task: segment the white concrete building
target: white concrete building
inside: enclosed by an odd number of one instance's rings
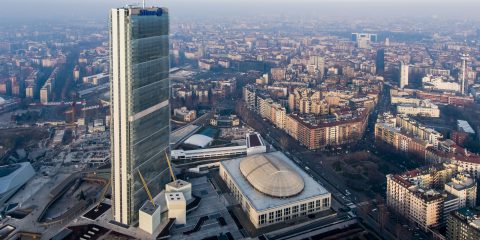
[[[422,99],[417,98],[407,97],[391,96],[391,104],[405,104],[420,105],[420,104],[422,101]]]
[[[434,117],[436,118],[440,117],[440,110],[437,105],[436,105],[432,103],[428,100],[424,100],[419,104],[421,105],[409,104],[405,104],[397,105],[397,113],[402,114],[418,116]]]
[[[180,107],[182,108],[178,108],[174,109],[174,117],[179,120],[185,122],[190,122],[196,119],[196,111],[194,110],[189,110],[185,107]]]
[[[52,97],[51,95],[52,89],[52,85],[50,80],[47,80],[47,81],[40,90],[40,102],[42,103],[46,103],[50,102]]]
[[[475,180],[468,175],[464,174],[459,174],[449,182],[444,185],[446,191],[458,197],[460,201],[460,207],[465,207],[465,206],[474,208],[476,206],[477,192],[477,184]]]
[[[403,88],[409,84],[409,65],[404,63],[403,60],[400,65],[400,88]]]
[[[192,187],[191,183],[185,181],[180,179],[176,179],[178,180],[166,184],[165,191],[168,192],[182,192],[185,199],[187,202],[191,200],[192,198]]]
[[[387,206],[395,211],[399,214],[411,220],[416,223],[425,230],[430,227],[439,225],[441,220],[444,197],[438,192],[434,190],[425,190],[420,188],[410,181],[402,177],[403,176],[389,174],[387,177]]]
[[[185,150],[179,149],[171,151],[171,156],[173,160],[186,160],[209,159],[214,158],[237,157],[247,155],[251,155],[266,152],[266,147],[265,143],[261,137],[259,133],[246,133],[246,145],[238,146],[225,147],[209,148],[190,150]]]
[[[296,165],[281,152],[272,152],[245,157],[221,162],[220,167],[220,175],[232,192],[235,198],[240,204],[254,226],[259,228],[281,222],[288,221],[295,218],[324,211],[329,209],[331,205],[331,194],[306,173]]]
[[[201,134],[195,134],[186,139],[184,143],[185,144],[199,148],[205,148],[209,146],[213,141],[214,139],[208,136]]]
[[[96,75],[87,76],[83,77],[82,81],[84,82],[82,83],[87,83],[91,84],[96,85],[107,83],[108,83],[109,79],[109,75],[106,73],[105,73],[94,74]]]
[[[166,203],[168,210],[168,218],[175,218],[175,224],[180,225],[186,224],[186,200],[182,192],[166,192],[165,195]]]
[[[145,204],[140,208],[139,213],[139,228],[150,234],[153,234],[158,227],[160,226],[161,222],[161,211],[162,213],[161,202],[157,199],[154,200],[155,206],[149,201],[145,202]]]
[[[461,84],[453,79],[445,76],[438,76],[428,75],[422,78],[422,88],[428,90],[444,91],[455,92],[461,92]]]

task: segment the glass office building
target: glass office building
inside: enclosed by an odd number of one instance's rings
[[[164,8],[148,8],[129,7],[112,9],[110,16],[110,50],[111,122],[112,196],[114,221],[126,224],[135,223],[138,219],[138,211],[142,204],[149,199],[142,183],[138,172],[142,174],[153,196],[157,195],[170,180],[168,165],[165,158],[165,153],[169,154],[170,119],[169,98],[169,23],[168,10]]]
[[[378,49],[376,55],[376,74],[379,75],[384,74],[385,70],[385,50],[383,49]]]

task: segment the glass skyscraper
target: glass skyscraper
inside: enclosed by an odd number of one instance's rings
[[[385,71],[385,50],[383,49],[378,49],[376,55],[376,74],[379,75],[383,74]]]
[[[153,196],[157,195],[170,180],[168,165],[164,155],[169,153],[170,120],[169,97],[169,18],[167,9],[153,7],[149,8],[127,7],[123,8],[112,9],[110,15],[110,73],[111,95],[111,135],[112,189],[113,215],[115,221],[126,224],[135,223],[138,219],[138,211],[142,204],[149,199],[142,183],[138,173],[141,172]]]

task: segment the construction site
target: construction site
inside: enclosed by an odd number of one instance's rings
[[[62,222],[67,222],[77,216],[81,211],[85,210],[99,199],[103,197],[101,194],[108,190],[108,186],[107,185],[108,181],[107,179],[86,174],[82,176],[84,174],[75,174],[66,179],[50,192],[51,201],[49,201],[39,216],[37,221],[45,226],[58,224]]]

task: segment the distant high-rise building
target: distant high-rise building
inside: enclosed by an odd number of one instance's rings
[[[351,37],[351,41],[356,42],[357,40],[358,34],[356,33],[352,33]]]
[[[112,9],[110,15],[110,43],[111,127],[112,190],[113,216],[115,221],[125,224],[135,223],[138,219],[138,210],[148,199],[147,193],[142,184],[140,174],[144,177],[147,186],[152,195],[157,195],[170,180],[166,156],[169,152],[170,118],[169,99],[169,23],[168,10],[164,8],[153,7],[147,8],[127,7]]]
[[[379,75],[383,74],[385,70],[385,58],[384,60],[385,54],[385,50],[383,49],[378,49],[376,55],[376,74]]]
[[[314,65],[318,71],[320,77],[323,77],[324,74],[325,64],[324,58],[320,56],[311,56],[310,59],[310,64]]]
[[[466,82],[467,66],[467,62],[469,55],[467,54],[462,54],[461,58],[462,60],[461,78],[460,80],[461,82],[461,94],[465,94],[465,93],[467,90],[467,86],[468,82]]]
[[[29,85],[28,87],[27,85],[25,92],[25,96],[28,98],[34,98],[35,96],[35,87],[33,85]]]
[[[52,95],[51,97],[52,91],[52,85],[50,80],[47,80],[46,82],[40,90],[40,102],[43,103],[47,103],[51,101],[52,99]]]
[[[390,40],[391,39],[387,38],[385,40],[385,46],[390,46]]]
[[[367,48],[371,42],[377,42],[378,39],[377,34],[363,33],[352,33],[351,37],[352,41],[356,42],[358,48]]]
[[[400,64],[400,88],[403,88],[409,84],[409,68],[408,64],[406,64],[402,61]]]

